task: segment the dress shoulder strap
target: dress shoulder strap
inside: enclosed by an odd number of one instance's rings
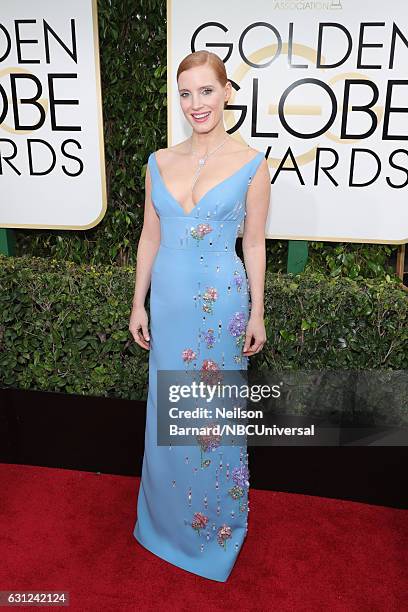
[[[250,164],[250,171],[249,184],[252,180],[252,179],[255,175],[262,161],[265,157],[263,152],[259,152],[253,159],[251,163]]]
[[[158,178],[159,171],[158,170],[157,164],[154,152],[151,152],[148,158],[148,165],[152,179],[153,180]]]

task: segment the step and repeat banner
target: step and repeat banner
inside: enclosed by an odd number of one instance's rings
[[[0,0],[0,227],[87,229],[99,223],[107,210],[98,38],[97,0],[71,0],[67,2],[52,0]]]
[[[405,243],[408,239],[408,72],[408,13],[403,0],[386,4],[381,0],[286,1],[256,0],[246,3],[188,0],[168,0],[168,124],[169,146],[189,137],[189,128],[180,109],[175,73],[182,58],[192,51],[208,48],[224,60],[234,92],[225,115],[225,125],[233,136],[265,152],[270,167],[272,190],[266,235],[271,238],[390,243]],[[0,27],[0,227],[83,229],[95,226],[107,212],[96,0],[71,0],[68,4],[46,0],[1,0]]]
[[[364,0],[302,1],[254,0],[238,3],[232,0],[168,0],[168,110],[169,146],[184,140],[191,133],[180,108],[176,77],[177,67],[182,58],[190,52],[205,49],[217,53],[225,63],[233,94],[224,116],[228,133],[266,154],[270,169],[272,188],[266,234],[270,238],[405,244],[408,240],[408,13],[406,0]]]

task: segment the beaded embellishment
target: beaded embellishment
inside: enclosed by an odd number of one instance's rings
[[[234,274],[234,280],[235,286],[238,292],[242,291],[241,290],[244,279],[242,275],[237,271],[235,271]]]
[[[230,321],[228,327],[230,334],[236,338],[236,343],[237,347],[242,347],[244,343],[246,331],[246,316],[244,312],[235,312]]]
[[[200,435],[196,437],[200,447],[200,462],[202,468],[208,467],[211,463],[211,459],[204,459],[202,453],[213,452],[219,447],[221,440],[221,436],[213,433],[208,435]]]
[[[207,287],[206,291],[205,292],[202,297],[203,303],[202,307],[203,311],[210,314],[213,313],[213,306],[214,302],[218,299],[218,292],[216,288],[212,287]]]
[[[230,539],[232,535],[232,531],[231,527],[225,524],[224,524],[218,529],[217,536],[217,540],[218,542],[224,549],[226,552],[226,543],[227,539]]]
[[[195,512],[193,520],[191,525],[194,530],[196,530],[200,535],[200,530],[205,528],[208,522],[209,518],[200,512]]]
[[[189,363],[193,361],[197,358],[196,354],[191,348],[187,348],[182,351],[182,358],[184,362]]]
[[[214,333],[214,329],[210,328],[204,334],[204,340],[208,349],[213,348],[215,344],[216,340]]]
[[[213,229],[209,224],[201,223],[196,226],[197,227],[192,227],[190,231],[190,235],[195,239],[198,240],[202,240],[205,236],[213,231]]]

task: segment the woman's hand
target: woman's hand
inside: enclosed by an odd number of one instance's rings
[[[261,351],[266,341],[266,333],[263,316],[259,315],[251,315],[248,322],[246,329],[245,341],[243,349],[243,354],[246,356],[251,356]]]
[[[130,319],[129,325],[129,329],[136,343],[138,343],[141,347],[146,349],[150,349],[150,338],[148,330],[148,316],[146,311],[144,307],[139,307],[137,308],[133,307]]]

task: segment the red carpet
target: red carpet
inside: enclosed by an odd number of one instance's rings
[[[408,511],[294,494],[279,493],[250,489],[249,533],[228,583],[219,583],[202,578],[168,564],[141,547],[132,535],[136,514],[136,502],[139,479],[134,478],[38,467],[1,464],[0,471],[0,590],[64,590],[70,593],[70,610],[115,611],[200,610],[213,611],[233,608],[248,611],[331,611],[354,612],[401,611],[406,608],[407,585],[406,580],[408,533]]]

